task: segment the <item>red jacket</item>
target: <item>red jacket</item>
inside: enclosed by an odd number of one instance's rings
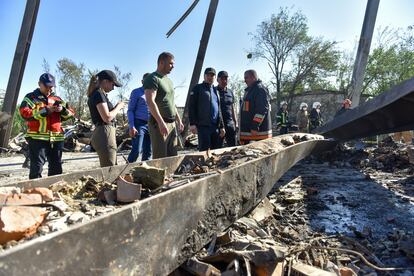
[[[74,112],[66,106],[66,103],[58,96],[53,93],[48,96],[42,94],[38,88],[32,92],[27,94],[24,98],[20,106],[20,114],[26,121],[28,127],[26,137],[29,137],[33,139],[49,141],[51,142],[64,140],[64,133],[60,123],[74,116]],[[46,106],[51,106],[61,104],[63,108],[60,113],[56,112],[48,114]]]

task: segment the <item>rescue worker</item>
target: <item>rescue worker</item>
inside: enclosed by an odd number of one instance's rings
[[[32,92],[25,95],[19,110],[22,117],[26,120],[27,126],[26,138],[28,142],[29,151],[30,167],[29,179],[41,178],[44,164],[48,160],[48,176],[57,175],[62,173],[62,154],[64,139],[64,132],[61,125],[62,122],[73,117],[74,113],[62,99],[52,91],[56,85],[54,76],[48,73],[45,73],[40,76],[38,84],[40,86]]]
[[[322,125],[323,122],[320,109],[321,107],[321,103],[319,102],[314,102],[312,106],[313,107],[310,113],[310,132],[311,132],[318,127]]]
[[[350,99],[345,99],[342,104],[342,106],[340,110],[339,109],[337,113],[336,113],[334,117],[338,116],[344,113],[351,108],[352,103]]]
[[[280,110],[278,112],[276,117],[277,123],[277,129],[279,129],[279,134],[287,134],[288,132],[288,127],[289,121],[288,116],[288,112],[287,108],[288,108],[287,102],[283,101],[280,106]]]
[[[270,111],[270,97],[267,88],[263,85],[261,80],[259,79],[255,70],[247,70],[244,74],[244,79],[247,86],[242,102],[241,110],[240,131],[240,144],[247,144],[252,141],[256,141],[266,139],[272,137],[272,129]]]
[[[296,120],[296,124],[297,122],[299,132],[303,132],[305,133],[309,131],[309,114],[307,110],[308,105],[306,103],[302,102],[300,105],[299,111],[297,113]]]

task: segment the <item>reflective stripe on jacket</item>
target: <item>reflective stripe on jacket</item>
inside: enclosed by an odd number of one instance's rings
[[[277,127],[287,127],[288,121],[288,111],[285,111],[279,110],[276,117],[277,121]]]
[[[260,140],[272,137],[272,132],[270,110],[270,98],[269,93],[266,88],[262,85],[261,81],[257,81],[256,83],[246,89],[241,108],[240,135],[240,140],[243,141]],[[251,130],[258,132],[252,135]]]
[[[26,122],[28,127],[26,137],[38,140],[50,141],[51,142],[64,140],[64,133],[60,123],[74,116],[74,112],[70,109],[66,107],[66,103],[58,96],[52,94],[48,96],[44,96],[38,88],[32,92],[27,94],[24,98],[20,106],[19,111],[21,115]],[[55,112],[48,114],[46,106],[52,106],[59,103],[63,108],[61,113]]]

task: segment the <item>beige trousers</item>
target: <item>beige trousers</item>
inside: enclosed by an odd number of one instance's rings
[[[117,159],[116,152],[117,154],[116,135],[116,129],[114,126],[106,125],[101,125],[96,127],[92,135],[91,140],[91,144],[98,154],[101,167],[113,166],[117,164]]]
[[[162,158],[172,156],[176,156],[177,154],[178,147],[177,134],[175,122],[171,123],[166,123],[168,130],[168,135],[165,137],[162,136],[158,127],[158,125],[155,120],[151,118],[148,123],[148,126],[151,142],[153,154],[153,159]]]

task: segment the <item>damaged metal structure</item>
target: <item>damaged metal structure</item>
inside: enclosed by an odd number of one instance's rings
[[[143,200],[127,205],[108,214],[70,228],[28,241],[0,253],[0,273],[6,275],[24,275],[36,273],[54,275],[74,271],[78,274],[94,275],[139,273],[141,275],[165,275],[172,271],[208,243],[213,235],[225,229],[257,205],[268,193],[278,179],[297,162],[312,153],[332,145],[332,141],[324,140],[322,136],[301,134],[306,138],[301,142],[288,145],[282,141],[287,138],[293,141],[290,135],[282,136],[245,146],[251,149],[268,149],[271,153],[217,173]],[[16,185],[22,188],[35,187],[44,187],[61,180],[72,181],[86,174],[96,178],[112,181],[124,170],[124,165],[86,171],[22,182]],[[147,161],[148,165],[161,168],[167,168],[167,172],[174,172],[185,157],[180,156]],[[131,168],[140,164],[129,164]]]
[[[294,134],[284,135],[247,145],[241,148],[252,150],[265,150],[268,154],[226,169],[218,170],[212,174],[189,183],[122,207],[112,212],[66,229],[33,239],[6,250],[0,253],[0,273],[7,275],[24,275],[36,273],[55,275],[75,270],[77,274],[97,275],[138,273],[144,275],[164,275],[169,273],[191,257],[209,242],[214,235],[221,232],[247,213],[267,195],[278,179],[298,161],[313,153],[328,149],[340,141],[414,128],[414,119],[406,114],[411,110],[414,100],[414,78],[395,87],[379,96],[352,110],[348,111],[317,131],[332,139],[328,140],[319,135],[303,134]],[[71,182],[85,175],[89,175],[99,180],[113,181],[126,169],[131,169],[143,164],[133,164],[103,168],[11,184],[23,188],[46,187],[61,180]],[[159,168],[166,168],[167,173],[174,173],[189,153],[185,155],[147,161],[147,165]],[[212,152],[219,154],[232,149],[221,149]]]
[[[343,141],[383,134],[409,130],[414,130],[414,120],[411,114],[414,104],[414,78],[407,80],[376,97],[364,103],[353,109],[347,111],[325,125],[315,130],[314,132],[336,140]]]

